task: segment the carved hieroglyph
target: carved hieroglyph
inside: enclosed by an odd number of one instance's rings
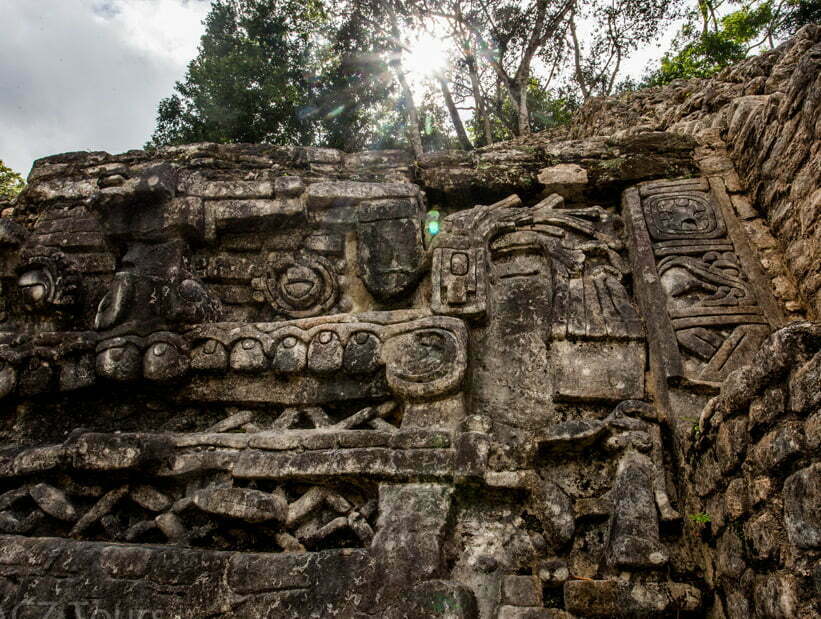
[[[737,246],[744,241],[734,236],[726,220],[735,216],[720,207],[717,197],[705,179],[689,179],[678,181],[649,182],[625,193],[625,213],[632,236],[632,254],[638,297],[657,343],[668,379],[687,378],[702,381],[717,382],[748,361],[776,324],[777,319],[760,298],[771,293],[756,286],[748,274],[754,266],[744,259]]]

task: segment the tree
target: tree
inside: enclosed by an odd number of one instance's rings
[[[319,81],[317,122],[319,126],[318,144],[353,151],[368,148],[403,148],[403,137],[406,131],[406,123],[397,110],[396,85],[384,53],[387,43],[383,35],[369,27],[346,2],[328,3],[330,21],[324,35],[328,42],[320,44],[324,51]]]
[[[205,32],[201,39],[198,56],[189,64],[185,80],[177,83],[173,96],[160,101],[156,128],[152,143],[161,144],[203,141],[295,143],[312,141],[314,131],[309,119],[311,110],[302,103],[311,100],[312,82],[307,68],[313,65],[310,46],[311,30],[316,22],[324,19],[321,4],[312,0],[215,0],[205,22]]]
[[[294,144],[319,144],[355,150],[379,139],[370,129],[377,124],[374,115],[380,103],[390,96],[390,87],[383,78],[387,64],[369,52],[373,37],[355,21],[332,15],[321,0],[214,0],[206,21],[197,56],[189,65],[184,80],[176,84],[174,94],[159,103],[156,129],[149,144],[153,146],[201,141]]]
[[[25,182],[22,176],[7,166],[0,159],[0,200],[11,200],[19,194],[25,186]]]
[[[591,96],[611,94],[617,86],[624,62],[631,53],[655,37],[665,22],[675,15],[680,0],[430,0],[419,4],[424,15],[444,18],[449,25],[450,35],[461,54],[462,71],[467,74],[465,89],[473,100],[474,119],[471,123],[475,137],[485,144],[495,141],[502,134],[525,135],[541,126],[533,114],[534,106],[542,107],[541,118],[563,118],[577,98],[575,90],[583,101]],[[578,34],[580,21],[592,32],[588,35]],[[556,81],[564,83],[557,90]]]
[[[455,28],[467,31],[475,42],[478,54],[493,70],[497,78],[499,87],[504,89],[512,106],[516,111],[515,131],[518,136],[531,133],[530,115],[528,107],[528,86],[530,82],[534,60],[550,41],[560,39],[567,26],[567,17],[578,0],[532,0],[525,2],[505,0],[475,0],[467,3],[456,2],[439,10],[434,5],[432,12],[453,22]],[[468,68],[475,60],[470,43],[462,47],[471,56],[466,59]]]
[[[680,78],[706,78],[762,49],[774,47],[778,41],[791,35],[804,24],[821,20],[821,4],[816,0],[698,0],[688,12],[687,20],[674,40],[671,50],[662,58],[660,67],[646,79],[643,85],[661,85]]]
[[[592,0],[572,9],[570,17],[569,42],[573,59],[573,78],[584,101],[593,96],[608,96],[614,92],[622,65],[629,55],[641,46],[649,43],[657,37],[663,25],[678,14],[680,0]],[[578,32],[579,17],[585,19],[592,26],[592,32],[583,41]]]

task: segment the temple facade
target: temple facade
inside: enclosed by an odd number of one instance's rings
[[[785,45],[706,80],[694,80],[586,104],[570,127],[472,151],[429,152],[420,161],[401,151],[342,152],[314,147],[200,144],[123,153],[79,152],[38,159],[23,193],[0,210],[0,617],[443,617],[469,619],[562,619],[576,617],[816,617],[821,611],[821,323],[821,212],[821,26],[807,26]]]

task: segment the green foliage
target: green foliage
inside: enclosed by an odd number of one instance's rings
[[[700,524],[706,524],[711,522],[711,517],[708,513],[700,513],[692,514],[688,516],[693,522]]]
[[[458,109],[474,109],[466,128],[475,146],[566,124],[582,101],[643,86],[664,84],[678,78],[707,77],[763,46],[772,45],[807,22],[821,20],[821,1],[812,0],[581,0],[575,2],[528,0],[459,0],[420,2],[376,0],[213,0],[197,55],[171,95],[159,102],[156,127],[147,147],[202,141],[321,145],[353,151],[371,148],[407,148],[410,137],[415,149],[436,150],[462,147],[454,135],[454,125],[461,125],[457,112],[446,109],[437,80],[431,80],[425,92],[410,93],[402,63],[414,31],[432,27],[431,33],[448,38],[452,46],[451,65],[442,73]],[[640,83],[619,78],[629,54],[655,39],[668,19],[680,16],[683,4],[691,6],[685,23],[657,71]],[[449,24],[445,35],[428,24],[442,18]],[[527,106],[521,106],[521,89],[526,89]]]
[[[532,130],[536,132],[568,124],[580,103],[577,92],[573,87],[567,86],[556,89],[546,89],[538,78],[532,78],[528,84],[528,108],[530,113]],[[514,138],[517,119],[517,111],[507,98],[490,114],[491,125],[494,141],[502,141]],[[485,146],[479,117],[474,116],[467,124],[467,129],[474,144]]]
[[[311,141],[313,132],[298,101],[310,100],[311,76],[301,68],[309,65],[310,55],[309,42],[314,21],[324,18],[320,5],[310,0],[304,2],[269,0],[215,0],[205,22],[206,31],[201,40],[198,56],[189,64],[185,81],[177,83],[172,96],[160,102],[156,130],[151,140],[155,145],[202,141],[231,142],[268,142],[283,143]]]
[[[768,47],[773,45],[777,39],[789,36],[806,23],[821,20],[821,3],[816,0],[788,0],[782,3],[771,0],[698,0],[695,7],[688,13],[688,20],[677,35],[670,50],[662,58],[660,67],[640,85],[645,86],[663,85],[675,79],[704,78],[712,76],[724,68],[737,63],[762,46]],[[719,8],[729,4],[740,8],[718,18]]]
[[[25,186],[25,182],[22,176],[7,166],[0,159],[0,199],[5,199],[9,200],[14,198],[22,191]]]
[[[148,146],[204,141],[291,144],[320,144],[354,150],[381,141],[380,126],[391,133],[395,128],[382,117],[391,113],[379,105],[390,98],[390,84],[381,77],[386,72],[385,62],[368,50],[373,38],[358,22],[334,20],[321,0],[215,0],[207,18],[197,57],[190,63],[184,80],[176,84],[174,93],[158,105],[157,126]]]
[[[776,30],[776,35],[782,38],[792,35],[803,26],[807,24],[817,23],[821,23],[821,1],[817,0],[787,0],[783,9],[783,16]]]
[[[571,120],[573,114],[579,106],[580,102],[576,91],[567,88],[561,89],[545,89],[538,80],[532,79],[528,91],[528,104],[531,114],[531,121],[534,131],[540,131],[568,124]]]

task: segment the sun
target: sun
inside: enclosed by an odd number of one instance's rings
[[[435,75],[446,68],[448,59],[448,42],[444,36],[434,32],[424,31],[410,37],[410,43],[403,59],[404,68],[413,82],[420,83],[426,79]]]

